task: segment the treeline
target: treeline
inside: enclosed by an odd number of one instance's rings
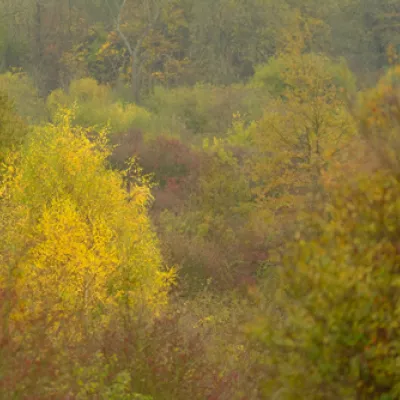
[[[0,397],[6,399],[248,400],[265,399],[400,399],[399,377],[399,200],[400,69],[397,56],[399,5],[394,1],[279,2],[264,0],[238,1],[86,1],[20,0],[1,3],[0,88]]]
[[[386,49],[389,43],[396,47],[400,46],[398,29],[400,9],[397,0],[330,0],[323,3],[313,0],[292,1],[260,0],[205,0],[201,2],[190,0],[93,0],[85,1],[67,0],[3,0],[0,6],[0,54],[1,58],[0,71],[10,68],[22,68],[33,76],[42,95],[60,87],[66,88],[73,79],[78,79],[89,75],[101,83],[116,85],[129,82],[133,88],[133,97],[136,101],[159,85],[170,87],[197,83],[228,84],[246,81],[253,75],[259,65],[267,62],[286,39],[281,34],[282,28],[289,28],[295,23],[297,12],[314,21],[318,29],[318,36],[309,46],[311,51],[322,51],[333,57],[344,56],[353,70],[373,80],[376,71],[386,65]]]

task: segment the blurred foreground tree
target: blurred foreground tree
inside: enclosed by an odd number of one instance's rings
[[[330,193],[330,200],[322,206],[322,211],[309,220],[312,235],[307,238],[299,234],[298,242],[287,256],[286,265],[282,270],[278,300],[284,315],[274,324],[259,324],[253,330],[267,347],[267,367],[270,373],[265,383],[266,394],[285,399],[397,399],[400,395],[398,360],[400,356],[400,326],[397,318],[400,311],[399,280],[400,267],[399,244],[400,209],[399,205],[400,187],[399,177],[400,97],[399,85],[400,71],[398,67],[392,69],[380,82],[377,87],[363,96],[357,115],[360,123],[360,132],[370,147],[378,153],[378,163],[366,173],[362,169],[352,173],[343,165],[336,180],[327,182],[326,190]],[[364,163],[369,164],[372,160],[365,158]]]

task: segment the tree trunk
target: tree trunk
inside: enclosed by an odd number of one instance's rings
[[[133,98],[136,104],[140,104],[141,102],[140,71],[140,64],[138,59],[137,52],[132,53],[132,61],[131,65],[132,69],[131,74],[131,81]]]
[[[43,55],[43,50],[41,36],[41,13],[42,13],[40,1],[38,0],[36,2],[36,9],[35,34],[36,45],[37,55],[37,61],[41,63]]]

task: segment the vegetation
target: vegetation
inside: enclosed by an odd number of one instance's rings
[[[400,129],[399,1],[345,0],[314,1],[236,0],[98,0],[58,2],[54,0],[3,0],[0,7],[0,399],[245,400],[272,399],[400,399],[399,261]]]
[[[399,379],[397,366],[399,331],[396,315],[399,307],[398,276],[399,245],[398,238],[398,193],[399,187],[397,163],[390,156],[390,152],[385,151],[385,159],[372,168],[366,177],[364,171],[360,171],[357,177],[344,183],[326,183],[326,189],[330,198],[312,224],[308,237],[300,235],[282,270],[282,291],[278,301],[285,310],[285,318],[277,325],[271,326],[269,321],[261,322],[256,328],[257,335],[268,347],[267,367],[272,378],[265,383],[265,393],[273,394],[280,390],[284,398],[316,398],[325,399],[348,398],[399,399]],[[375,115],[361,118],[362,134],[371,141],[379,133],[384,134],[386,144],[397,154],[397,146],[390,134],[400,133],[399,90],[386,85],[389,80],[400,72],[398,68],[389,73],[363,101],[367,111],[372,105]],[[387,103],[389,97],[396,103]]]

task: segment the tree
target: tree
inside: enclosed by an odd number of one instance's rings
[[[115,29],[123,42],[131,60],[131,81],[133,96],[136,102],[140,104],[141,84],[141,70],[143,61],[141,52],[143,43],[148,37],[160,18],[164,7],[168,4],[168,0],[140,0],[130,4],[131,8],[129,11],[132,11],[137,19],[137,24],[134,28],[133,36],[126,34],[123,29],[122,22],[123,15],[127,10],[128,6],[126,0],[119,1],[115,0],[105,0],[114,19]]]
[[[6,158],[9,151],[16,150],[21,144],[28,130],[28,128],[23,121],[15,112],[13,104],[5,94],[0,90],[0,165]]]
[[[400,50],[400,36],[398,28],[399,24],[400,10],[397,0],[384,0],[380,1],[372,0],[345,0],[338,2],[341,6],[325,18],[332,30],[332,50],[334,55],[342,55],[347,59],[353,70],[359,74],[364,73],[372,73],[376,75],[377,70],[387,65],[386,49],[390,43]],[[371,83],[374,85],[376,80]]]
[[[203,2],[193,1],[187,2],[189,19],[190,47],[191,58],[196,70],[197,79],[215,84],[230,84],[239,80],[247,79],[253,74],[255,65],[265,62],[275,52],[278,33],[284,21],[290,19],[291,11],[287,6],[286,2],[277,2],[269,0],[252,0],[248,1],[240,0],[204,0]]]
[[[14,104],[17,114],[27,122],[33,124],[37,124],[44,121],[47,116],[47,111],[43,100],[39,95],[38,91],[31,77],[26,73],[15,71],[0,74],[0,91],[7,93],[9,98]]]
[[[257,154],[249,163],[255,195],[258,197],[262,211],[269,225],[283,234],[282,226],[289,227],[288,221],[293,221],[295,213],[306,207],[312,207],[321,191],[321,180],[322,172],[327,169],[332,158],[337,157],[356,130],[351,115],[347,110],[344,89],[336,85],[337,77],[334,72],[340,70],[327,56],[308,52],[313,35],[313,30],[320,28],[319,21],[307,19],[298,16],[297,27],[284,32],[285,46],[277,56],[278,86],[274,81],[274,90],[278,97],[268,105],[261,120],[249,128]],[[346,68],[342,70],[346,74],[350,72]]]
[[[122,175],[106,168],[107,151],[104,137],[88,139],[86,130],[70,126],[70,113],[66,113],[58,124],[39,128],[32,134],[18,161],[9,164],[1,186],[0,196],[0,293],[6,300],[1,309],[1,327],[7,329],[2,334],[10,341],[6,348],[21,347],[25,354],[41,352],[35,341],[45,338],[46,348],[61,354],[64,346],[75,346],[89,337],[101,338],[111,318],[127,323],[141,316],[157,313],[167,300],[168,280],[172,273],[164,271],[156,237],[151,228],[146,207],[150,196],[148,186],[139,183],[132,185],[129,196],[123,188]]]
[[[288,250],[285,265],[281,272],[281,284],[277,301],[284,314],[273,323],[261,324],[255,330],[268,351],[265,387],[266,394],[285,399],[395,399],[400,396],[398,360],[400,352],[399,299],[399,213],[398,200],[400,191],[398,153],[400,126],[399,88],[392,84],[398,81],[400,70],[394,69],[361,103],[361,111],[358,115],[362,134],[382,157],[374,169],[366,173],[361,169],[351,175],[344,169],[342,179],[326,187],[330,194],[330,200],[323,205],[322,211],[307,221],[308,233],[299,233],[297,242]],[[389,143],[383,149],[375,147],[384,136]],[[370,164],[368,157],[364,162]]]

